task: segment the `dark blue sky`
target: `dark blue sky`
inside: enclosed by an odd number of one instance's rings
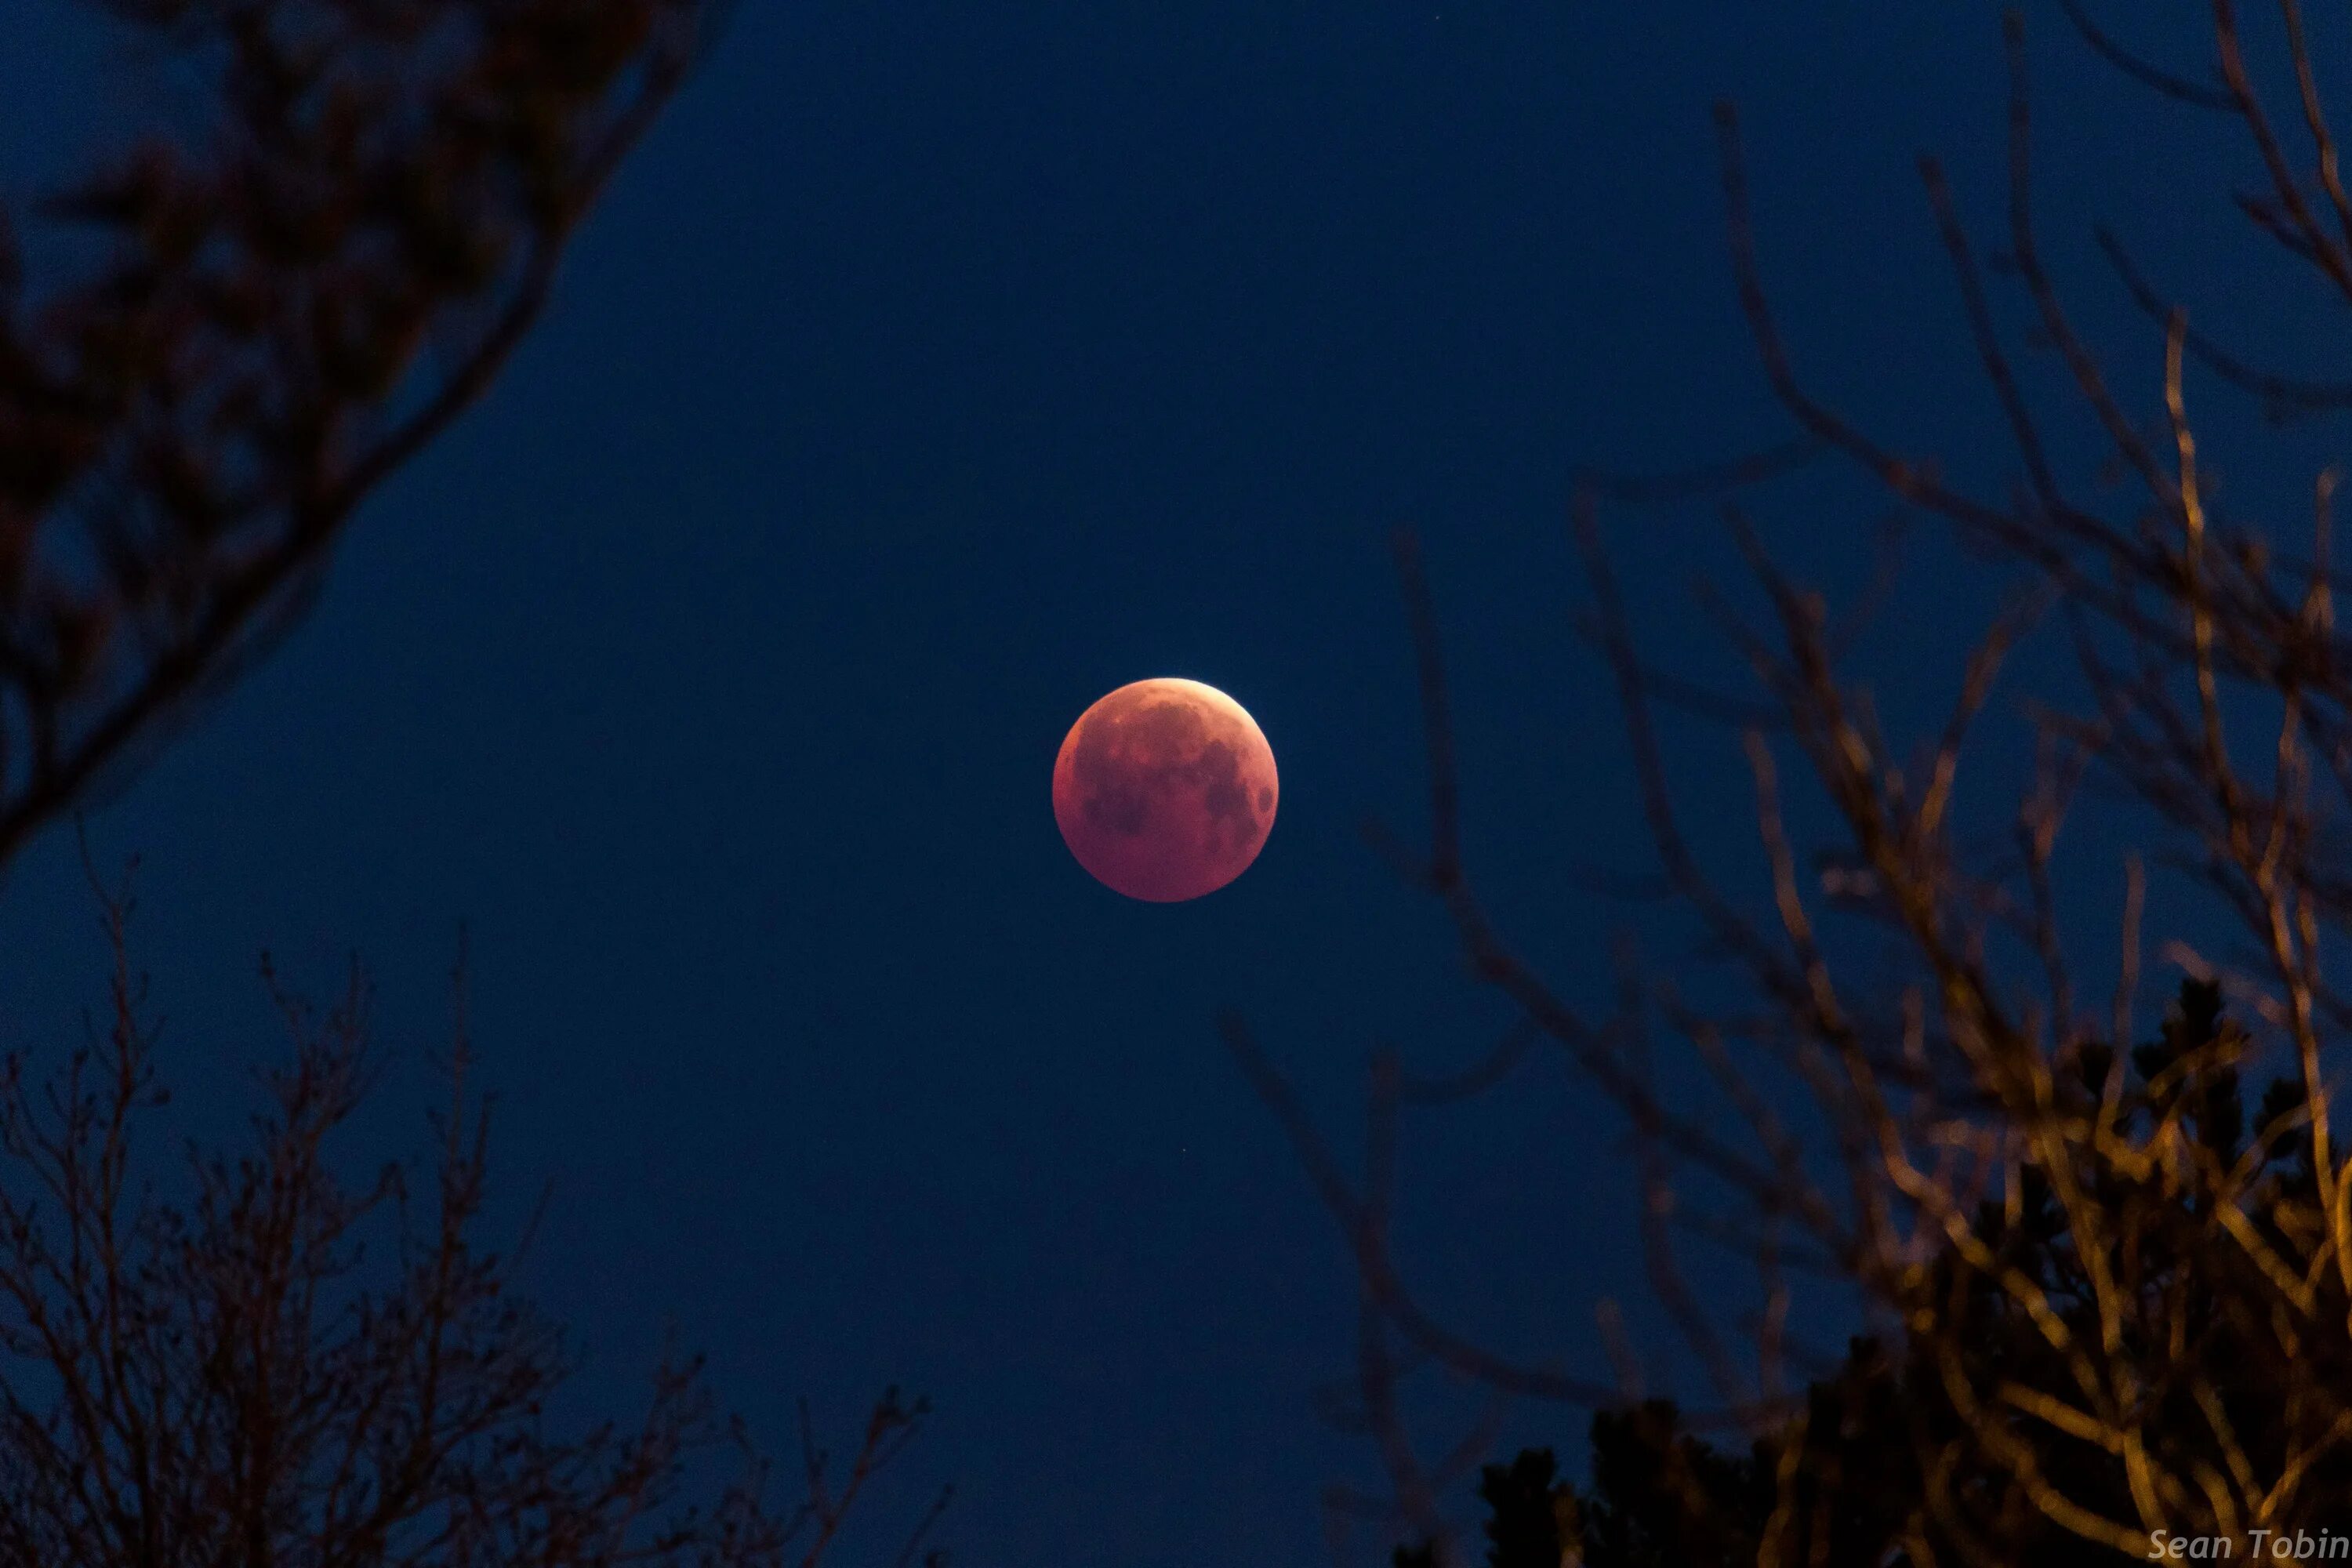
[[[1504,1016],[1465,984],[1442,925],[1360,843],[1363,815],[1420,821],[1418,716],[1384,537],[1408,519],[1427,536],[1465,717],[1475,871],[1571,996],[1604,995],[1615,910],[1562,883],[1578,858],[1640,863],[1606,688],[1569,632],[1579,587],[1559,521],[1573,464],[1655,469],[1780,438],[1727,283],[1706,105],[1729,93],[1748,112],[1768,259],[1805,361],[1837,395],[1990,474],[2001,463],[1910,164],[1922,145],[1946,151],[1973,215],[1998,214],[2000,49],[1990,7],[1577,4],[951,5],[754,2],[585,230],[551,316],[485,406],[370,506],[309,625],[90,824],[102,857],[143,856],[142,949],[172,1023],[170,1067],[201,1110],[271,1037],[255,955],[325,991],[355,950],[378,978],[388,1041],[436,1045],[460,922],[471,931],[475,1018],[511,1192],[556,1194],[532,1275],[591,1349],[590,1392],[622,1398],[667,1323],[707,1350],[724,1394],[782,1447],[797,1394],[844,1425],[885,1381],[929,1392],[942,1412],[908,1479],[960,1484],[949,1536],[968,1563],[1184,1565],[1321,1561],[1317,1489],[1366,1457],[1314,1423],[1309,1389],[1345,1367],[1351,1308],[1343,1258],[1299,1171],[1213,1038],[1213,1009],[1239,1005],[1341,1129],[1371,1043],[1391,1038],[1433,1069],[1480,1050]],[[1601,1371],[1591,1300],[1637,1286],[1616,1144],[1573,1121],[1571,1086],[1538,1072],[1523,1093],[1412,1156],[1412,1257],[1433,1305],[1506,1346]],[[1087,879],[1056,838],[1046,784],[1063,731],[1103,690],[1157,673],[1208,679],[1253,710],[1282,765],[1282,815],[1255,868],[1197,905],[1129,904]],[[2193,124],[2118,86],[2037,8],[2051,248],[2096,323],[2144,352],[2083,240],[2094,212],[2136,223],[2191,287],[2242,245],[2167,232],[2167,181],[2229,166]],[[0,1026],[50,1039],[101,973],[68,837],[52,834],[0,889]],[[127,103],[81,26],[47,0],[0,44],[0,170],[20,192]],[[1681,578],[1718,552],[1696,520],[1620,521],[1654,637],[1685,637]],[[1773,514],[1788,547],[1833,574],[1858,557],[1872,506],[1832,483]],[[1739,842],[1735,753],[1718,746],[1692,777],[1711,842]],[[1581,1416],[1526,1410],[1513,1434],[1572,1441]],[[1932,604],[1902,635],[1930,646],[1966,630]],[[2190,46],[2200,8],[2184,5],[2153,38]]]

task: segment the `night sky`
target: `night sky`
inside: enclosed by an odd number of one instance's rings
[[[2000,213],[2001,52],[1991,8],[1849,5],[974,5],[744,2],[715,58],[621,176],[576,246],[552,311],[486,404],[366,509],[311,619],[88,823],[101,864],[140,856],[138,945],[169,1022],[165,1065],[199,1121],[242,1103],[244,1066],[275,1043],[257,955],[323,994],[356,952],[377,982],[379,1034],[413,1060],[442,1045],[461,929],[510,1215],[553,1188],[530,1277],[589,1351],[583,1408],[630,1400],[666,1330],[706,1351],[722,1394],[786,1452],[796,1395],[844,1432],[887,1382],[929,1394],[940,1414],[902,1479],[960,1489],[945,1535],[964,1563],[1163,1567],[1325,1561],[1317,1491],[1369,1457],[1316,1422],[1310,1391],[1347,1365],[1353,1306],[1347,1261],[1300,1169],[1215,1038],[1216,1008],[1242,1008],[1347,1149],[1367,1049],[1391,1040],[1433,1071],[1483,1050],[1508,1016],[1467,983],[1440,916],[1364,846],[1362,818],[1422,823],[1421,732],[1387,535],[1409,521],[1425,539],[1462,713],[1473,873],[1523,945],[1580,1001],[1606,996],[1619,910],[1570,883],[1576,863],[1643,864],[1607,684],[1571,627],[1581,590],[1561,518],[1576,465],[1656,471],[1785,438],[1739,321],[1724,253],[1707,104],[1729,94],[1747,115],[1767,265],[1808,371],[1891,433],[1996,479],[2005,466],[1911,162],[1941,149],[1973,217]],[[1590,1304],[1640,1286],[1619,1142],[1554,1069],[1412,1151],[1404,1251],[1433,1307],[1500,1345],[1605,1376]],[[1127,902],[1086,878],[1057,838],[1047,795],[1055,748],[1096,696],[1155,674],[1208,680],[1251,710],[1281,763],[1282,813],[1258,864],[1223,892],[1178,907]],[[2154,389],[2155,351],[2086,243],[2094,214],[2158,242],[2169,282],[2193,295],[2246,240],[2175,232],[2161,206],[2175,174],[2214,185],[2241,153],[2120,83],[2037,6],[2048,248],[2137,395]],[[57,0],[19,0],[36,23],[0,37],[0,172],[19,194],[154,106]],[[70,832],[51,832],[0,888],[0,1026],[12,1042],[61,1041],[104,973]],[[1696,646],[1685,579],[1725,552],[1702,515],[1621,513],[1611,525],[1654,643]],[[1759,506],[1793,559],[1850,576],[1876,503],[1831,479]],[[1706,844],[1738,853],[1747,807],[1734,748],[1689,736],[1689,787]],[[352,1149],[374,1160],[415,1133],[429,1079],[397,1072]],[[1928,598],[1896,632],[1919,648],[1958,647],[1967,595]],[[2179,5],[2139,36],[2195,63],[2200,6]],[[1582,1415],[1526,1407],[1510,1436],[1575,1445]]]

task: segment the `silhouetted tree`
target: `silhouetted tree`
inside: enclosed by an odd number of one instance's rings
[[[1490,1512],[1486,1527],[1490,1568],[1556,1568],[1561,1557],[1561,1542],[1578,1539],[1581,1530],[1574,1490],[1558,1479],[1556,1459],[1549,1449],[1528,1449],[1508,1464],[1483,1466],[1477,1492]],[[1435,1568],[1435,1548],[1425,1544],[1399,1548],[1393,1557],[1394,1568]]]
[[[717,21],[720,0],[89,0],[174,80],[174,121],[47,197],[32,216],[81,231],[78,270],[30,277],[18,243],[26,214],[0,211],[0,862],[144,750],[284,630],[312,596],[354,510],[484,393],[541,314],[568,242],[614,170],[684,79]],[[884,1397],[845,1468],[829,1466],[803,1419],[803,1487],[787,1506],[767,1499],[766,1468],[686,1362],[663,1366],[637,1418],[564,1433],[548,1410],[574,1368],[562,1330],[517,1292],[512,1259],[482,1245],[488,1173],[485,1107],[467,1090],[462,1032],[429,1158],[354,1178],[334,1145],[372,1084],[362,987],[322,1013],[280,994],[293,1047],[263,1075],[264,1104],[242,1146],[194,1151],[175,1169],[151,1147],[164,1094],[118,899],[107,904],[116,963],[108,1016],[50,1079],[12,1057],[0,1078],[0,1563],[17,1568],[450,1568],[819,1564],[870,1480],[920,1428],[925,1407]],[[940,1510],[931,1509],[894,1559],[912,1563]],[[712,1448],[735,1451],[734,1479],[711,1480]]]
[[[40,212],[93,235],[96,259],[76,276],[27,279],[9,214],[0,210],[0,862],[113,770],[133,762],[194,701],[232,676],[307,604],[353,510],[487,389],[541,311],[567,242],[613,169],[682,81],[712,20],[712,0],[89,0],[196,94],[172,126],[54,195]]]
[[[261,1106],[237,1144],[188,1148],[178,1162],[155,1145],[166,1103],[150,1013],[129,954],[124,900],[106,906],[114,962],[107,1009],[53,1075],[40,1079],[16,1055],[0,1069],[0,1563],[37,1568],[803,1568],[827,1561],[869,1482],[919,1431],[926,1408],[887,1394],[875,1407],[845,1468],[829,1464],[803,1420],[806,1451],[797,1495],[779,1503],[740,1425],[720,1418],[692,1360],[665,1363],[635,1417],[567,1430],[553,1410],[576,1364],[562,1329],[520,1292],[514,1255],[484,1245],[488,1178],[487,1105],[468,1090],[462,1012],[448,1066],[451,1090],[423,1160],[353,1173],[338,1142],[373,1080],[363,984],[321,1011],[273,986],[291,1045],[260,1077]],[[946,1500],[944,1493],[887,1562],[912,1563]]]
[[[1486,1060],[1423,1078],[1385,1049],[1372,1059],[1364,1173],[1349,1173],[1243,1022],[1224,1021],[1229,1046],[1297,1148],[1352,1252],[1361,1301],[1355,1389],[1332,1413],[1374,1440],[1390,1495],[1334,1489],[1334,1514],[1377,1519],[1434,1565],[1465,1561],[1444,1489],[1475,1471],[1495,1422],[1424,1464],[1396,1388],[1414,1363],[1433,1363],[1496,1394],[1594,1408],[1591,1489],[1559,1489],[1541,1454],[1484,1471],[1494,1560],[1701,1565],[2052,1565],[2145,1560],[2168,1539],[2203,1536],[2244,1561],[2284,1533],[2352,1529],[2352,1170],[2331,1100],[2352,1006],[2334,972],[2352,937],[2352,647],[2336,624],[2331,469],[2312,478],[2308,515],[2284,524],[2216,495],[2189,412],[2193,374],[2252,393],[2276,420],[2352,408],[2352,385],[2267,373],[2190,326],[2113,233],[2099,241],[2158,334],[2135,345],[2145,404],[2124,391],[2069,314],[2037,243],[2022,21],[2011,16],[2004,241],[1995,260],[2031,316],[2038,368],[2001,331],[1986,266],[1939,163],[1919,169],[1989,395],[2011,437],[2011,472],[1979,489],[1952,476],[1976,470],[1899,449],[1816,395],[1797,370],[1765,283],[1737,116],[1718,110],[1720,164],[1738,296],[1772,391],[1799,430],[1792,443],[1717,468],[1653,482],[1584,475],[1572,514],[1591,594],[1584,627],[1613,677],[1657,876],[1633,897],[1680,910],[1699,940],[1668,968],[1627,947],[1608,1008],[1579,1006],[1521,954],[1473,890],[1436,617],[1409,534],[1399,541],[1429,738],[1432,829],[1425,847],[1382,843],[1450,915],[1474,977],[1508,1000],[1520,1021]],[[1640,1192],[1639,1238],[1657,1305],[1713,1395],[1704,1409],[1643,1398],[1641,1354],[1612,1302],[1599,1317],[1616,1383],[1494,1351],[1424,1306],[1391,1244],[1396,1143],[1406,1110],[1472,1100],[1503,1082],[1545,1044],[1623,1119]],[[2004,595],[1946,686],[1949,706],[1905,740],[1880,701],[1918,648],[1896,638],[1857,669],[1855,626],[1904,591],[1897,573],[1839,607],[1776,559],[1743,498],[1822,462],[1846,464],[1909,516],[1937,521]],[[2062,0],[2089,46],[2142,82],[2242,134],[2263,182],[2228,203],[2337,302],[2352,304],[2352,217],[2315,46],[2295,0],[2281,0],[2277,84],[2259,84],[2233,4],[2212,0],[2210,80],[2147,62]],[[1754,686],[1726,691],[1652,662],[1605,545],[1603,509],[1713,501],[1752,575],[1750,603],[1707,593]],[[1759,849],[1747,876],[1702,861],[1660,733],[1666,712],[1736,730],[1752,785]],[[2186,978],[2152,1037],[2137,1030],[2148,865],[2168,877],[2165,955]],[[1865,1330],[1832,1360],[1790,1323],[1797,1270]],[[2081,799],[2098,803],[2121,864],[2061,860],[2062,830]],[[2085,474],[2069,474],[2040,410],[2055,398],[2098,435]],[[1696,1237],[1751,1275],[1748,1310],[1727,1310],[1723,1263],[1695,1289],[1682,1250]],[[2113,928],[2084,935],[2060,877],[2121,886]],[[1996,795],[1974,737],[2011,722],[2024,784]],[[2083,947],[2113,945],[2113,984],[2080,984]],[[1566,1523],[1541,1534],[1546,1489]],[[2267,1083],[2249,1115],[2245,1074]]]
[[[1508,1468],[1488,1466],[1482,1491],[1495,1568],[1579,1562],[1585,1568],[1748,1568],[1785,1506],[1784,1560],[1836,1568],[1925,1568],[1905,1538],[1910,1521],[1929,1511],[1931,1483],[1916,1460],[1924,1446],[1956,1457],[1950,1472],[1934,1483],[1962,1501],[1978,1536],[2015,1568],[2056,1568],[2084,1561],[2084,1543],[2036,1509],[2013,1475],[1963,1445],[1968,1430],[1921,1339],[1910,1342],[1911,1364],[1896,1365],[1875,1339],[1857,1340],[1836,1375],[1811,1385],[1805,1422],[1729,1456],[1687,1430],[1668,1401],[1597,1414],[1591,1425],[1592,1478],[1589,1492],[1556,1481],[1549,1450],[1524,1451]],[[2189,979],[2158,1036],[2136,1048],[2128,1116],[2171,1119],[2224,1164],[2257,1162],[2255,1223],[2273,1234],[2310,1200],[2315,1178],[2308,1132],[2283,1132],[2251,1149],[2243,1138],[2235,1038],[2215,984]],[[2191,1225],[2143,1233],[2144,1290],[2181,1300],[2180,1321],[2196,1327],[2190,1353],[2215,1374],[2221,1415],[2254,1467],[2276,1466],[2294,1445],[2293,1419],[2278,1393],[2297,1379],[2335,1386],[2352,1379],[2352,1365],[2331,1354],[2281,1364],[2267,1335],[2234,1318],[2227,1267],[2175,1247]],[[1974,1228],[1984,1244],[2050,1289],[2076,1333],[2098,1331],[2047,1182],[2027,1182],[2015,1216],[1987,1204]],[[2046,1384],[2047,1342],[1976,1279],[1979,1299],[1964,1342],[1972,1384]],[[2048,1481],[2075,1502],[2123,1514],[2132,1507],[2126,1456],[2070,1448],[2049,1455]],[[2148,1447],[2156,1452],[2187,1453],[2210,1442],[2215,1420],[2186,1377],[2153,1392]],[[2352,1533],[2352,1451],[2335,1447],[2299,1482],[2317,1505],[2298,1528]],[[2301,1086],[2280,1079],[2265,1092],[2262,1125],[2292,1129]],[[2105,1053],[2085,1053],[2085,1079],[2104,1082]],[[1948,1258],[1940,1267],[1947,1290],[1967,1274]],[[1785,1464],[1798,1480],[1785,1498],[1775,1481]],[[1930,1526],[1925,1542],[1958,1552]]]

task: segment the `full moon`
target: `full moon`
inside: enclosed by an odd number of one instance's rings
[[[1279,788],[1272,750],[1255,722],[1237,702],[1214,688],[1189,679],[1162,677],[1125,685],[1099,699],[1083,713],[1062,743],[1053,775],[1053,803],[1059,829],[1075,858],[1095,878],[1121,894],[1150,902],[1174,902],[1198,898],[1228,884],[1251,865],[1264,844],[1276,810]]]

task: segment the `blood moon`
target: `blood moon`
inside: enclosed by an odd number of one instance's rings
[[[1069,731],[1056,758],[1052,792],[1056,823],[1074,857],[1096,879],[1120,893],[1146,901],[1176,902],[1201,897],[1231,882],[1255,861],[1277,810],[1278,784],[1273,752],[1256,723],[1237,702],[1214,688],[1189,679],[1160,677],[1122,686],[1090,705]]]

